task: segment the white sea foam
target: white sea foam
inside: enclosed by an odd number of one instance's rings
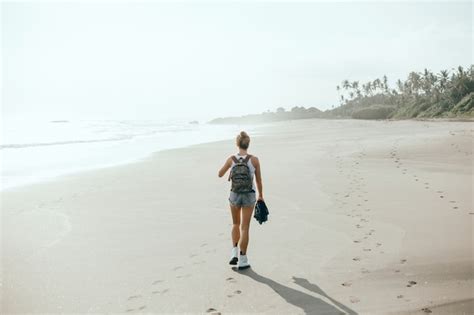
[[[193,124],[176,122],[166,123],[149,120],[121,120],[21,121],[9,121],[5,119],[2,122],[2,136],[0,140],[1,184],[1,190],[46,180],[61,175],[89,169],[99,168],[127,163],[144,158],[153,152],[196,144],[233,138],[240,129],[236,126],[219,126],[203,124]]]

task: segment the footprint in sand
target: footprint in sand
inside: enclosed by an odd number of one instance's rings
[[[367,269],[365,268],[362,268],[361,271],[361,273],[366,274],[371,272]]]
[[[237,282],[236,281],[234,278],[230,277],[226,278],[226,281],[233,283]]]
[[[154,291],[153,290],[152,294],[163,294],[169,291],[168,287],[167,289]]]
[[[418,283],[416,281],[409,281],[407,285],[405,286],[410,287],[414,286]]]
[[[356,297],[350,297],[350,302],[352,303],[356,303],[360,302],[360,299]]]
[[[146,305],[144,305],[140,307],[139,306],[138,310],[144,310],[146,307]]]
[[[402,259],[401,258],[400,263],[403,264],[407,262],[407,259]]]
[[[202,264],[206,262],[207,261],[197,261],[199,262],[194,262],[191,264],[195,265]]]
[[[421,311],[423,311],[425,313],[432,313],[432,311],[428,308],[422,308]]]
[[[359,261],[362,259],[359,257],[355,257],[351,260],[355,261]]]
[[[400,299],[404,297],[403,295],[398,295],[397,298]]]
[[[206,313],[211,313],[213,315],[220,315],[222,314],[215,309],[213,308],[208,308],[206,311]]]
[[[197,254],[193,254],[189,255],[189,258],[192,258],[197,256]]]
[[[157,280],[153,282],[152,285],[156,285],[164,281],[162,280]]]
[[[202,247],[209,245],[206,243],[204,243],[199,246]]]
[[[143,297],[140,295],[136,295],[128,297],[128,301],[129,300],[137,299]]]
[[[127,309],[126,312],[133,312],[135,310],[133,309]]]
[[[173,268],[173,271],[175,271],[183,268],[183,266],[177,266]]]
[[[352,282],[348,281],[341,284],[341,285],[346,287],[350,287],[352,284]]]

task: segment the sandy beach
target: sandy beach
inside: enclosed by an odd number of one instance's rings
[[[2,225],[1,314],[37,313],[280,314],[474,314],[473,195],[473,124],[468,122],[320,120],[316,119],[276,123],[262,126],[252,140],[249,151],[260,158],[266,199],[270,212],[269,221],[261,226],[252,218],[248,254],[252,269],[234,271],[229,266],[231,217],[228,202],[229,182],[216,176],[225,159],[235,151],[234,140],[229,140],[158,152],[140,162],[65,176],[47,182],[1,191]]]

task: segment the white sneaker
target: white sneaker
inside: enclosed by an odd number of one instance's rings
[[[239,251],[238,247],[233,247],[231,252],[231,256],[230,259],[229,264],[234,265],[236,265],[238,261],[238,255]]]
[[[238,262],[238,268],[239,270],[249,268],[250,266],[247,255],[240,255],[240,258]]]

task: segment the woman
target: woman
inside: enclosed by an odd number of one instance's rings
[[[250,138],[246,132],[242,131],[236,138],[236,143],[239,150],[237,154],[230,156],[218,173],[219,178],[223,176],[230,169],[229,181],[232,179],[232,187],[229,199],[233,223],[232,230],[232,245],[231,258],[229,264],[234,265],[238,264],[238,269],[244,269],[250,267],[247,255],[247,250],[249,239],[249,227],[256,200],[255,186],[254,177],[256,181],[258,193],[258,200],[263,200],[263,190],[260,163],[258,158],[247,153],[250,141]],[[243,189],[245,185],[245,172],[248,170],[250,177],[249,181],[251,183],[247,190]],[[240,259],[239,256],[239,240],[240,242]],[[240,172],[239,178],[235,175]]]

